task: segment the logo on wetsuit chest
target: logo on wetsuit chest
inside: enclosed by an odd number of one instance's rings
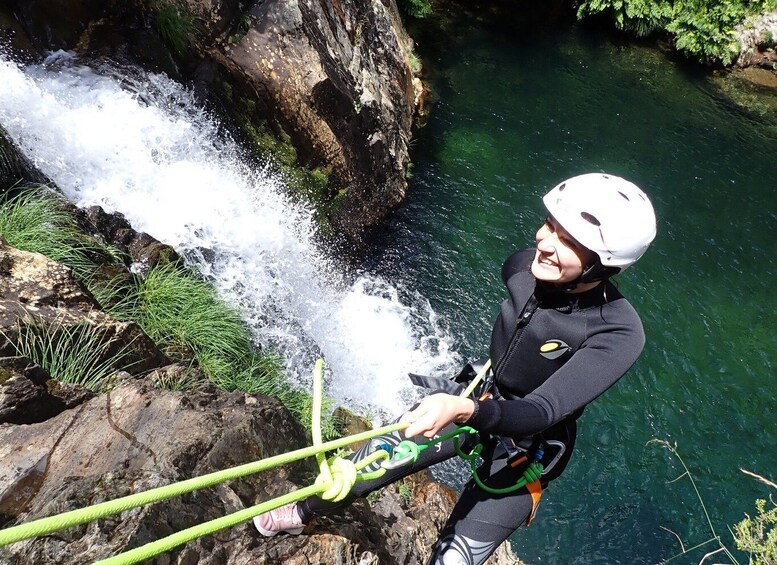
[[[544,357],[552,360],[560,357],[571,350],[571,347],[563,341],[556,339],[552,339],[547,341],[540,346],[540,354]]]

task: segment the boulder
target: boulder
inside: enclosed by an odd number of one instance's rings
[[[91,206],[83,212],[94,232],[100,236],[107,243],[115,246],[126,253],[136,265],[144,270],[160,264],[165,264],[177,262],[181,260],[177,252],[170,246],[160,242],[148,234],[136,231],[120,212],[107,213],[99,206]]]
[[[777,71],[777,12],[767,12],[754,17],[750,17],[736,28],[737,38],[741,46],[740,54],[735,64],[739,67],[757,67],[772,71]],[[774,76],[771,81],[767,81],[765,86],[775,87]],[[763,80],[754,82],[763,83]]]
[[[34,184],[46,184],[50,182],[48,178],[40,172],[18,148],[10,137],[5,129],[0,124],[0,195],[12,188]]]
[[[79,385],[68,385],[52,380],[47,372],[28,358],[18,357],[0,357],[0,423],[27,424],[42,422],[57,415],[66,409],[74,407],[95,395]]]

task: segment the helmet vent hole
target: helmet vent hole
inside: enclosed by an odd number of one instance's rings
[[[563,191],[565,189],[566,183],[563,183],[559,185],[558,189],[559,191]]]
[[[619,193],[625,200],[630,201],[629,197],[625,194],[622,192],[618,191],[618,195]]]
[[[581,217],[593,225],[598,227],[602,225],[601,224],[597,218],[590,214],[586,212],[581,212]]]
[[[607,175],[604,175],[603,173],[602,178],[607,179],[611,178]]]

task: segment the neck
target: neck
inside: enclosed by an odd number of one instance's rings
[[[596,287],[605,281],[599,280],[600,281],[595,281],[587,283],[580,283],[570,290],[566,290],[566,292],[571,293],[581,293],[586,292]]]

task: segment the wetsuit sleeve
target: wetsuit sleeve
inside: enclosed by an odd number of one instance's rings
[[[622,316],[624,320],[617,325],[609,324],[606,330],[593,334],[567,362],[541,385],[522,399],[510,400],[480,400],[475,416],[466,423],[481,431],[516,438],[531,436],[548,428],[581,409],[603,393],[622,377],[634,363],[643,349],[645,340],[641,323],[636,313],[628,306]]]

